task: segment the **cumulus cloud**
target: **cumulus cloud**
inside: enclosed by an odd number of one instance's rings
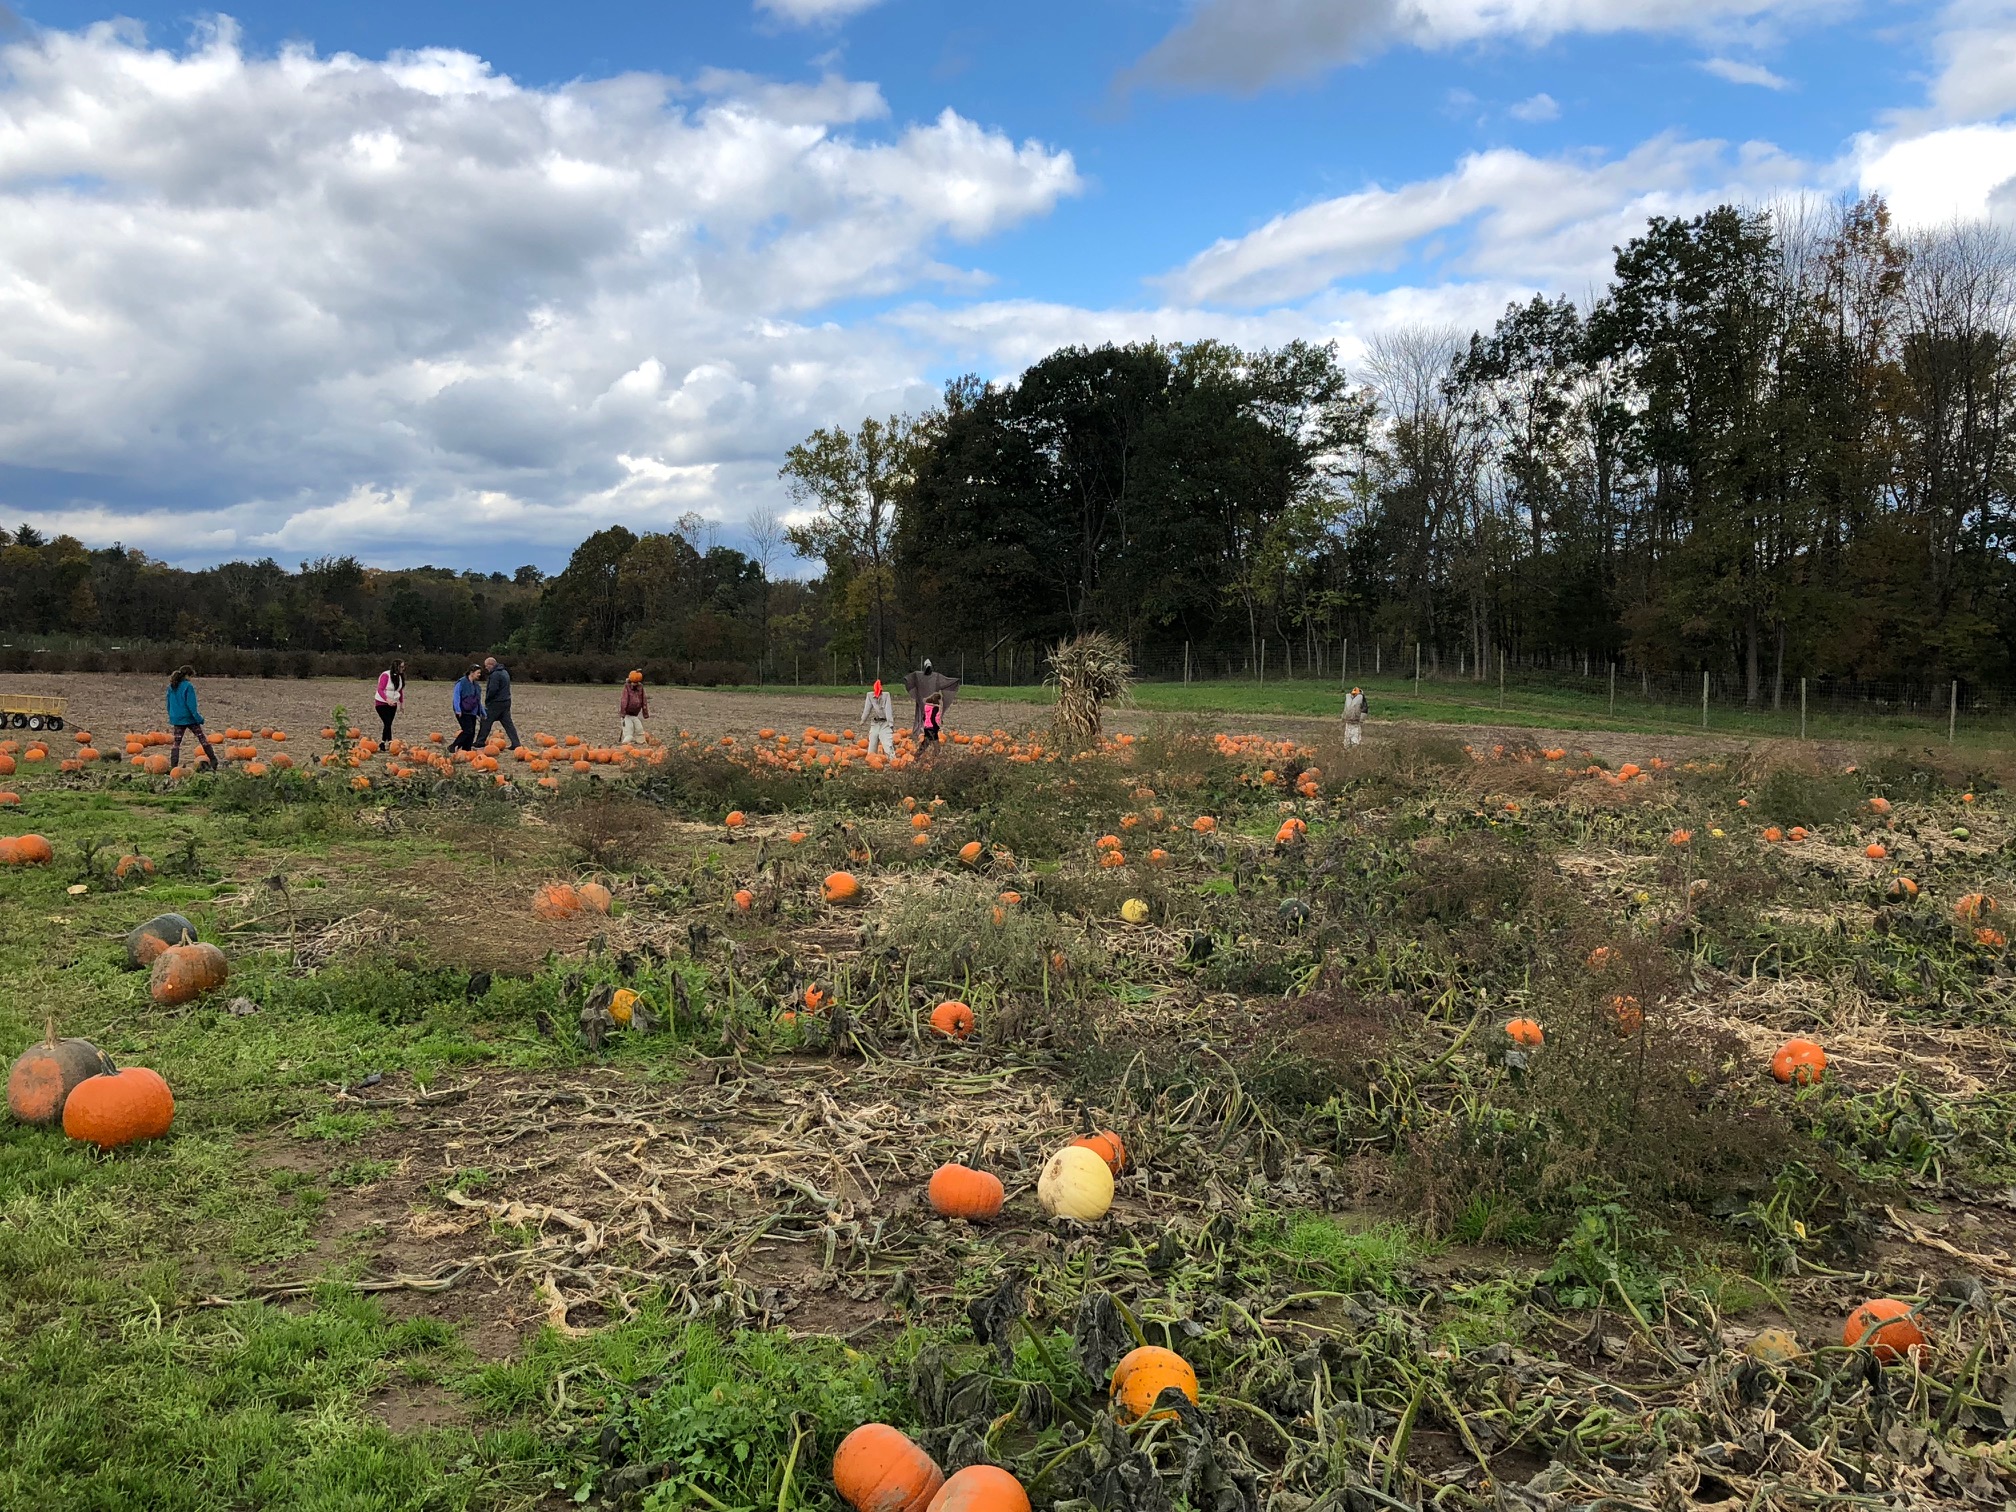
[[[1704,60],[1701,66],[1703,70],[1727,82],[1742,86],[1760,87],[1775,91],[1781,91],[1790,88],[1790,81],[1778,75],[1763,65],[1720,57]]]
[[[1715,38],[1749,34],[1795,18],[1842,9],[1843,0],[1699,0],[1680,6],[1669,0],[1193,0],[1189,15],[1132,70],[1129,79],[1177,88],[1257,90],[1280,81],[1311,78],[1400,44],[1439,50],[1503,36],[1535,44],[1563,34],[1641,31]]]
[[[1528,123],[1540,123],[1558,119],[1561,113],[1561,105],[1550,95],[1544,92],[1534,95],[1511,106],[1507,113],[1514,119]]]
[[[1955,0],[1940,13],[1935,50],[1940,65],[1924,117],[1941,122],[1964,122],[1995,118],[2016,107],[2016,0]]]
[[[615,512],[643,526],[692,508],[730,517],[773,491],[776,454],[814,425],[929,395],[900,333],[821,321],[826,306],[938,284],[969,287],[979,275],[946,260],[950,250],[1046,212],[1080,185],[1070,154],[1006,137],[952,113],[863,136],[854,128],[888,114],[875,88],[833,77],[795,86],[715,72],[688,84],[649,75],[527,89],[463,52],[250,56],[226,24],[182,52],[157,48],[124,23],[36,35],[0,49],[0,485],[3,508],[212,556],[230,549],[307,550],[326,542],[569,541]]]
[[[758,8],[782,20],[799,25],[824,25],[833,24],[878,5],[882,0],[758,0]]]
[[[1376,186],[1326,200],[1275,218],[1247,235],[1219,241],[1163,280],[1170,292],[1187,301],[1252,305],[1304,298],[1350,276],[1391,271],[1415,257],[1430,238],[1443,239],[1455,271],[1490,277],[1514,271],[1545,284],[1590,278],[1607,263],[1609,249],[1653,214],[1681,214],[1734,193],[1771,193],[1800,181],[1801,167],[1766,147],[1746,148],[1733,162],[1724,144],[1662,136],[1615,160],[1581,154],[1546,158],[1504,148],[1465,156],[1451,173],[1390,189]]]

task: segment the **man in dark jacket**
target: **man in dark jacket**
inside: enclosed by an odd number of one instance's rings
[[[511,717],[512,684],[509,672],[492,656],[484,661],[483,668],[487,676],[482,723],[477,738],[478,746],[486,743],[494,726],[501,725],[511,745],[515,748],[521,743]]]

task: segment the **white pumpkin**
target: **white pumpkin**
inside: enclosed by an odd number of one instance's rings
[[[1038,1178],[1037,1193],[1039,1202],[1048,1215],[1089,1222],[1103,1218],[1110,1208],[1114,1193],[1113,1174],[1105,1161],[1091,1149],[1080,1146],[1068,1146],[1057,1151],[1046,1164]]]
[[[1124,921],[1133,925],[1147,924],[1149,917],[1149,906],[1145,900],[1138,898],[1129,898],[1123,902],[1120,912]]]

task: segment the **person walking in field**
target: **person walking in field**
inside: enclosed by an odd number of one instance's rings
[[[394,721],[403,706],[404,660],[393,659],[378,678],[374,696],[375,707],[382,724],[381,743],[388,744],[392,738]]]
[[[643,685],[643,674],[641,670],[634,670],[629,673],[619,700],[619,711],[622,726],[621,743],[627,745],[641,744],[644,739],[644,723],[650,716],[648,701]]]
[[[890,694],[885,691],[882,680],[878,678],[864,701],[861,718],[868,728],[868,753],[872,756],[880,750],[883,755],[893,758],[895,753],[893,704]]]
[[[476,744],[486,744],[493,728],[501,725],[511,745],[515,747],[521,743],[511,717],[512,687],[510,673],[493,656],[483,662],[483,671],[486,675],[481,726],[477,735]]]
[[[1361,688],[1353,687],[1347,696],[1344,704],[1343,715],[1347,745],[1355,747],[1361,744],[1364,724],[1367,712],[1367,700]]]
[[[180,753],[184,736],[193,732],[204,757],[214,771],[218,765],[216,753],[208,740],[193,681],[193,668],[187,664],[172,672],[166,693],[166,714],[174,736],[169,757],[171,769],[180,766]]]
[[[454,685],[451,701],[452,711],[458,723],[460,733],[449,749],[469,751],[474,749],[479,719],[482,713],[482,699],[481,668],[473,666]]]

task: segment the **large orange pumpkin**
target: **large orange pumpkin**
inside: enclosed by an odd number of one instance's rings
[[[852,872],[836,871],[826,875],[822,889],[824,900],[830,904],[853,902],[860,898],[862,889],[859,881]]]
[[[975,1015],[968,1004],[955,1000],[949,1000],[936,1005],[930,1016],[930,1023],[933,1029],[947,1038],[963,1040],[970,1036],[975,1026]]]
[[[836,1491],[857,1512],[925,1512],[945,1481],[942,1471],[924,1451],[900,1431],[885,1424],[860,1425],[843,1439],[835,1454],[832,1473]]]
[[[64,1105],[74,1088],[88,1078],[117,1070],[108,1055],[83,1038],[55,1039],[52,1024],[44,1040],[23,1052],[12,1065],[7,1086],[8,1111],[20,1122],[53,1127],[60,1122]]]
[[[1031,1505],[1024,1487],[1007,1471],[992,1465],[980,1464],[959,1471],[947,1479],[928,1505],[927,1512],[1030,1512]]]
[[[1151,1414],[1156,1402],[1167,1387],[1177,1387],[1193,1404],[1198,1401],[1199,1391],[1196,1374],[1188,1362],[1171,1350],[1157,1346],[1143,1346],[1132,1351],[1122,1358],[1114,1369],[1109,1388],[1110,1403],[1125,1420],[1136,1421]]]
[[[581,906],[598,913],[606,914],[611,911],[613,900],[610,890],[602,884],[590,881],[579,885],[575,890]]]
[[[140,1067],[130,1067],[122,1071],[86,1078],[70,1094],[63,1108],[63,1130],[68,1137],[109,1149],[166,1135],[172,1124],[175,1104],[167,1083],[155,1071]]]
[[[1780,1083],[1810,1084],[1822,1080],[1827,1064],[1827,1058],[1823,1048],[1813,1041],[1801,1038],[1795,1038],[1788,1041],[1775,1053],[1771,1065],[1771,1074]]]
[[[947,1163],[934,1172],[927,1186],[927,1197],[934,1211],[944,1216],[975,1220],[987,1220],[998,1216],[1004,1203],[1004,1189],[999,1177],[955,1163]]]
[[[196,933],[192,924],[180,914],[169,913],[157,916],[136,927],[124,938],[129,968],[144,969],[151,966],[156,958],[169,947],[195,941]]]
[[[1843,1344],[1851,1348],[1865,1345],[1873,1350],[1878,1359],[1888,1362],[1895,1361],[1907,1353],[1920,1354],[1927,1348],[1927,1337],[1912,1316],[1910,1305],[1896,1299],[1880,1298],[1864,1302],[1850,1314],[1843,1327]]]
[[[543,886],[535,893],[533,908],[536,915],[542,919],[557,920],[575,916],[581,911],[582,901],[576,888],[566,883],[552,883]]]
[[[151,968],[149,988],[151,1000],[160,1005],[171,1006],[190,1002],[224,985],[229,975],[228,961],[221,949],[205,941],[168,947],[156,957]]]
[[[19,865],[47,865],[53,860],[53,849],[49,841],[40,835],[28,834],[13,839],[0,854],[0,864]]]

